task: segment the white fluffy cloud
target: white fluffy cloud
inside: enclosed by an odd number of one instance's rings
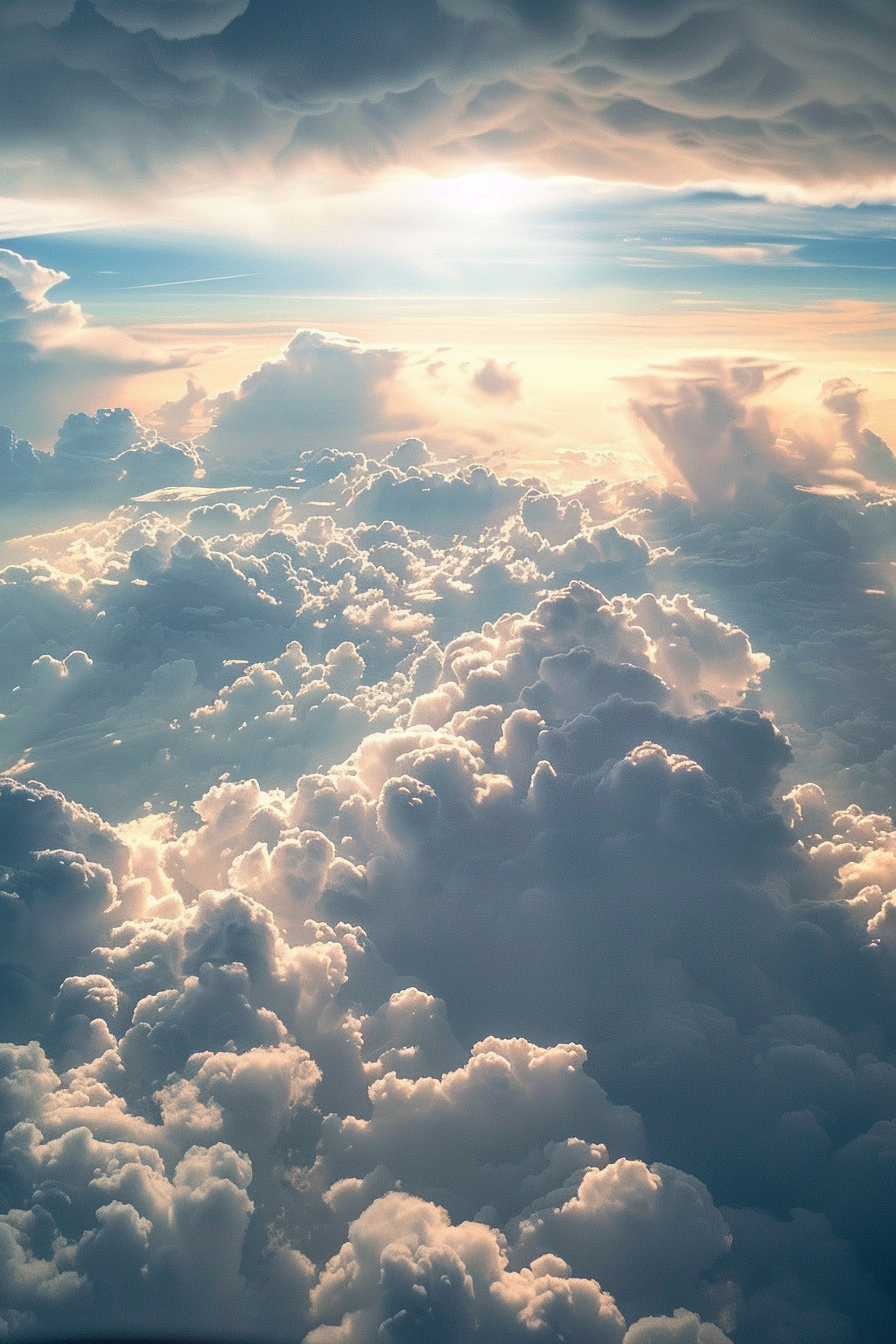
[[[34,925],[28,946],[44,960],[43,987],[60,984],[55,1000],[33,1023],[46,1043],[2,1047],[4,1155],[23,1201],[6,1214],[8,1323],[13,1330],[51,1327],[60,1312],[85,1326],[119,1329],[127,1311],[155,1329],[239,1326],[275,1338],[297,1326],[311,1341],[373,1339],[425,1322],[465,1338],[621,1339],[720,1341],[735,1322],[743,1338],[761,1340],[769,1312],[788,1312],[806,1341],[819,1319],[854,1319],[872,1341],[889,1329],[888,1307],[867,1272],[884,1247],[854,1228],[855,1184],[878,1181],[874,1146],[896,1092],[892,1067],[820,1016],[784,1014],[755,1025],[761,994],[741,1018],[745,973],[761,953],[744,926],[723,975],[733,989],[727,1018],[701,996],[701,970],[694,956],[672,985],[659,945],[646,963],[637,909],[611,951],[649,1000],[673,995],[652,1026],[642,1012],[631,1037],[592,1000],[596,1055],[619,1089],[611,1054],[622,1043],[649,1123],[615,1103],[585,1071],[583,1047],[488,1037],[465,1053],[433,995],[396,984],[360,928],[305,918],[326,903],[328,881],[347,891],[361,876],[328,839],[299,825],[327,797],[360,836],[364,795],[341,790],[338,772],[301,782],[295,798],[238,785],[220,785],[200,807],[207,830],[167,839],[149,817],[114,834],[97,819],[49,793],[11,785],[8,805],[29,824],[7,826],[7,885],[29,897],[48,843],[66,841],[93,855],[109,901],[63,959],[47,925]],[[858,1005],[863,992],[852,971],[840,981],[834,949],[861,945],[875,893],[864,879],[885,874],[893,823],[852,810],[829,842],[813,830],[828,818],[820,790],[806,786],[787,802],[801,840],[778,874],[819,894],[840,874],[839,921],[820,918],[831,945],[816,992],[833,982]],[[817,1207],[791,1226],[764,1212],[768,1231],[759,1237],[750,1211],[719,1211],[704,1181],[664,1162],[644,1163],[644,1148],[682,1147],[674,1126],[680,1116],[694,1162],[720,1180],[712,1158],[722,1140],[718,1100],[700,1079],[706,1068],[754,1096],[748,1116],[725,1119],[740,1155],[726,1157],[749,1200],[764,1201],[763,1169]],[[424,733],[425,753],[384,756],[385,743],[371,743],[363,779],[410,767],[426,777],[443,826],[460,803],[460,759]],[[191,899],[189,874],[214,881],[215,867],[248,843],[230,878],[255,894],[218,889]],[[798,1287],[768,1277],[767,1238],[791,1239]],[[540,911],[540,957],[550,971],[550,924],[569,917],[559,891]],[[679,813],[676,835],[692,882],[707,856]],[[815,1273],[814,1244],[841,1258],[832,1286]],[[287,879],[252,857],[293,845]],[[777,934],[767,906],[762,937],[777,939],[776,968],[792,934]],[[494,959],[487,991],[492,1014],[504,1013]],[[785,994],[814,992],[797,962]],[[697,781],[699,767],[679,756],[663,767]],[[559,855],[549,860],[557,881],[577,879]],[[482,972],[468,956],[462,975],[466,992]],[[691,1082],[680,1102],[671,1080],[684,1067]],[[639,793],[640,846],[647,846],[645,796]],[[534,967],[512,962],[532,996]],[[160,1295],[157,1287],[172,1273],[184,1289]],[[591,942],[592,976],[609,970]],[[419,866],[418,879],[430,905],[437,894]],[[696,721],[665,715],[681,735]],[[814,907],[803,900],[794,933]],[[865,1268],[843,1237],[856,1236]],[[402,832],[400,852],[418,841]]]
[[[246,475],[254,483],[264,479],[265,470],[272,472],[274,484],[293,469],[301,452],[317,449],[339,449],[349,442],[367,446],[391,424],[385,401],[385,385],[393,378],[406,357],[399,349],[377,348],[334,334],[308,330],[298,332],[278,360],[267,362],[243,381],[236,393],[225,393],[211,403],[214,424],[206,439],[214,465],[220,473],[222,459],[229,479]],[[252,466],[243,461],[247,442],[254,444]]]
[[[162,369],[187,367],[200,353],[186,348],[166,348],[137,340],[124,332],[92,323],[77,302],[47,299],[48,291],[69,278],[65,273],[47,268],[8,249],[0,247],[0,351],[0,415],[4,423],[19,427],[25,423],[34,436],[48,437],[72,402],[93,396],[114,377]],[[21,455],[11,481],[3,480],[5,494],[12,488],[40,485],[40,469],[48,466],[41,454],[36,463]],[[0,459],[0,472],[7,474]]]
[[[860,389],[837,381],[822,393],[863,484],[860,499],[809,493],[835,461],[829,444],[789,456],[771,439],[755,362],[677,370],[681,386],[641,384],[639,414],[654,425],[691,491],[593,482],[574,493],[435,460],[417,438],[370,458],[360,430],[386,430],[379,383],[394,354],[306,335],[219,409],[232,442],[204,496],[191,475],[212,453],[160,448],[125,410],[69,418],[60,430],[57,468],[103,477],[147,453],[154,495],[8,544],[0,585],[0,881],[0,1112],[2,1183],[0,1310],[10,1336],[142,1332],[352,1344],[419,1339],[634,1344],[763,1344],[780,1325],[797,1344],[828,1338],[876,1344],[893,1336],[890,1179],[896,1091],[892,1036],[896,832],[876,797],[886,789],[893,712],[883,692],[887,653],[869,572],[889,561],[887,460],[864,426]],[[227,461],[252,424],[270,456],[230,495]],[[714,490],[688,445],[705,436],[726,488]],[[327,437],[304,443],[282,433],[290,417]],[[331,412],[328,395],[343,380],[350,405]],[[29,456],[10,440],[6,471]],[[175,22],[147,4],[139,21]]]
[[[375,1202],[349,1228],[349,1240],[327,1265],[311,1297],[315,1315],[326,1323],[309,1333],[309,1344],[366,1344],[384,1338],[401,1339],[425,1332],[437,1337],[488,1341],[563,1340],[614,1344],[622,1339],[625,1323],[612,1298],[593,1281],[573,1278],[567,1265],[557,1257],[544,1256],[518,1273],[508,1271],[504,1240],[487,1226],[468,1222],[453,1226],[443,1208],[396,1192]]]

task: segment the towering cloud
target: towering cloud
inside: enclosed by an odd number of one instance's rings
[[[695,361],[631,380],[633,413],[648,427],[668,479],[685,487],[656,496],[651,506],[659,526],[644,529],[654,544],[677,548],[674,556],[657,559],[657,581],[707,591],[715,608],[745,628],[773,658],[763,689],[802,751],[806,769],[825,779],[844,805],[857,797],[872,810],[892,807],[892,753],[896,739],[892,708],[892,644],[883,632],[891,602],[890,556],[893,504],[893,453],[866,424],[861,389],[847,379],[825,382],[818,398],[834,422],[814,433],[791,428],[761,400],[767,381],[787,373],[752,360],[712,360]],[[637,488],[631,502],[643,502]]]
[[[749,358],[726,360],[716,358],[694,358],[667,369],[626,379],[633,389],[631,408],[662,448],[665,474],[674,481],[676,474],[703,505],[734,501],[739,495],[755,502],[755,491],[772,487],[776,480],[807,487],[826,487],[832,491],[877,492],[877,485],[891,485],[896,479],[896,459],[887,445],[869,429],[861,427],[865,416],[861,389],[849,379],[834,379],[823,384],[820,399],[824,407],[839,419],[843,440],[819,441],[775,423],[766,406],[755,401],[798,370]]]
[[[300,453],[316,449],[337,449],[348,439],[366,443],[390,424],[383,386],[393,379],[406,356],[398,349],[376,349],[337,335],[311,331],[298,332],[278,360],[269,362],[245,379],[235,394],[225,393],[211,404],[215,424],[207,440],[215,465],[221,462],[229,480],[246,474],[254,484],[262,479],[265,467],[272,471],[275,484],[293,467]],[[243,466],[246,442],[253,443],[253,462]]]

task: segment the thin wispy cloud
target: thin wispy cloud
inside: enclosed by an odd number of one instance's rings
[[[256,273],[236,273],[234,274],[147,283],[138,285],[122,287],[127,290],[167,288],[185,285],[210,283],[220,281],[225,281],[240,278],[249,278]]]
[[[802,244],[757,243],[737,245],[653,245],[652,250],[680,256],[692,256],[734,265],[788,264],[809,265],[814,264],[797,256]]]

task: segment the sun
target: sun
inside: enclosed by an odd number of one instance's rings
[[[434,189],[438,198],[458,210],[476,213],[492,213],[518,205],[532,193],[533,185],[528,179],[505,171],[494,169],[442,180],[436,183]]]

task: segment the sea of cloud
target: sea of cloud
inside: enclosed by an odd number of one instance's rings
[[[895,458],[866,424],[861,389],[843,378],[820,389],[828,436],[785,431],[766,398],[789,370],[757,359],[692,360],[630,379],[631,407],[663,475],[568,488],[436,458],[419,438],[372,450],[402,353],[300,331],[287,350],[212,405],[214,427],[198,441],[166,443],[122,408],[68,417],[49,456],[7,431],[0,444],[4,566],[0,581],[0,1089],[0,1316],[12,1339],[148,1334],[336,1344],[561,1344],[884,1344],[894,1332],[896,830],[890,815],[896,740],[892,579]],[[226,21],[234,6],[195,5],[195,22]],[[42,513],[55,524],[21,536],[15,520]]]

